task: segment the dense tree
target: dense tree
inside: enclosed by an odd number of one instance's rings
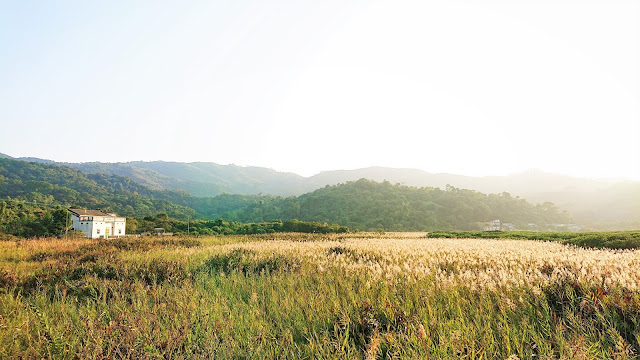
[[[434,188],[418,188],[391,184],[387,182],[380,183],[363,179],[345,184],[326,187],[298,197],[278,198],[252,202],[241,211],[233,212],[239,221],[268,221],[274,219],[296,219],[311,221],[338,223],[349,227],[370,230],[381,228],[392,230],[476,229],[480,223],[497,219],[523,227],[529,223],[546,224],[569,222],[569,216],[550,204],[536,206],[516,197],[512,197],[507,193],[487,195],[474,191],[449,187],[445,190]]]
[[[0,199],[40,203],[44,205],[56,205],[100,209],[111,212],[116,212],[125,216],[135,216],[154,215],[163,212],[177,218],[195,217],[196,213],[191,207],[179,204],[192,197],[183,192],[157,191],[151,190],[124,177],[95,174],[88,176],[76,170],[63,166],[12,160],[8,159],[0,159]]]

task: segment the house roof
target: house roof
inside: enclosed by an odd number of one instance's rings
[[[76,209],[71,209],[70,207],[69,211],[76,215],[81,216],[79,215],[86,216],[112,216],[99,210]]]

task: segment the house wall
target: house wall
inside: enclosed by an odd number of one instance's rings
[[[104,238],[106,233],[105,230],[106,228],[104,220],[104,217],[93,217],[93,226],[91,236],[91,238]]]
[[[117,237],[125,235],[126,223],[126,218],[122,217],[100,216],[84,216],[78,217],[74,215],[72,218],[73,229],[81,231],[89,238],[103,238],[107,236],[115,236]]]
[[[126,225],[126,218],[116,218],[116,220],[114,226],[114,230],[113,235],[118,236],[123,236],[125,235]]]
[[[93,225],[93,221],[90,221],[91,217],[85,216],[79,217],[73,214],[72,219],[72,226],[74,230],[82,231],[85,235],[85,236],[89,238],[93,238],[92,233],[94,232]]]

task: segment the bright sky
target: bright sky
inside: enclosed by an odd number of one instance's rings
[[[15,156],[32,156],[72,162],[98,161],[109,162],[138,160],[197,161],[262,166],[309,176],[322,170],[349,169],[376,165],[472,175],[502,175],[533,168],[575,176],[640,178],[640,1],[533,0],[347,1],[87,1],[0,1],[0,152]]]

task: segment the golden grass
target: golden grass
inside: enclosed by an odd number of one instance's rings
[[[438,284],[468,286],[475,289],[490,289],[513,286],[543,286],[562,280],[592,283],[610,287],[621,287],[634,291],[640,290],[640,250],[597,250],[562,245],[558,243],[522,240],[450,239],[396,238],[368,238],[356,239],[344,238],[340,241],[327,241],[301,242],[284,240],[253,242],[226,245],[222,248],[243,248],[262,253],[279,253],[302,257],[324,269],[333,266],[338,266],[350,272],[365,272],[386,280],[400,275],[410,281],[417,278],[434,275]]]
[[[515,240],[425,239],[423,233],[361,233],[324,235],[292,234],[190,238],[147,238],[118,240],[48,239],[0,242],[0,358],[39,358],[62,359],[85,358],[168,358],[343,359],[420,358],[443,359],[635,359],[640,349],[640,251],[591,250],[547,242]]]

